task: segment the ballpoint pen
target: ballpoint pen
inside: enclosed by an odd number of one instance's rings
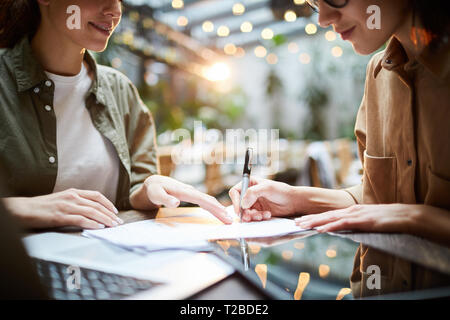
[[[245,156],[245,163],[244,165],[242,181],[240,197],[239,214],[239,218],[241,224],[242,221],[243,212],[242,205],[242,201],[245,194],[249,186],[250,180],[251,166],[253,151],[251,148],[247,148]],[[241,250],[241,252],[245,270],[248,270],[249,265],[248,246],[244,238],[239,239]]]

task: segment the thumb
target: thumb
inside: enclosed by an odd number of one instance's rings
[[[165,207],[170,208],[176,208],[180,205],[180,201],[177,198],[167,194],[167,197],[164,199],[163,204]]]
[[[244,209],[248,209],[252,207],[257,201],[260,197],[266,197],[268,194],[268,189],[267,185],[263,184],[259,184],[248,188],[242,200],[242,208]]]
[[[157,188],[152,188],[151,192],[149,189],[149,197],[150,201],[157,205],[163,205],[168,208],[175,208],[179,206],[180,204],[180,200],[173,196],[169,194],[161,187]]]

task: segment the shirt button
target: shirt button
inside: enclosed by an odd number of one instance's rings
[[[51,111],[52,107],[51,109],[51,106],[47,105],[44,106],[46,107],[44,107],[46,111]]]
[[[49,157],[49,161],[51,164],[55,163],[56,160],[55,157],[51,156]]]
[[[37,87],[35,87],[33,91],[35,92],[33,93],[37,93],[36,94],[40,92],[40,89]]]
[[[407,162],[408,166],[411,166],[413,162],[411,159],[408,159]]]
[[[52,84],[51,81],[47,80],[45,83],[45,84],[47,87],[51,87]]]

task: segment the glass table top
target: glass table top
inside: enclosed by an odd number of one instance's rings
[[[269,288],[277,288],[274,299],[282,299],[305,300],[310,299],[352,299],[350,287],[350,276],[353,269],[353,262],[355,253],[359,244],[348,239],[326,234],[318,234],[315,230],[281,237],[251,239],[241,242],[237,240],[223,240],[215,241],[216,251],[222,258],[231,263],[244,275],[255,280],[256,285],[263,290],[270,290],[273,296],[273,291]]]

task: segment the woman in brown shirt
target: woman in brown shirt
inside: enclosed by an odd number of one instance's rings
[[[245,210],[242,218],[246,221],[267,219],[272,215],[304,215],[295,221],[303,228],[315,228],[320,232],[343,230],[353,230],[375,232],[407,233],[420,236],[450,246],[450,125],[450,95],[449,14],[445,1],[398,0],[394,1],[355,0],[310,0],[309,3],[319,11],[319,24],[323,27],[331,26],[346,40],[350,41],[358,54],[371,54],[389,40],[386,50],[374,55],[367,68],[365,92],[357,118],[355,132],[364,172],[361,185],[345,190],[330,190],[306,187],[293,187],[273,181],[254,179],[243,200],[242,206]],[[374,264],[379,265],[382,273],[382,293],[434,286],[439,283],[427,272],[401,259],[361,245],[355,258],[355,269],[351,279],[354,296],[375,294],[364,288],[367,266]],[[371,16],[369,6],[380,12],[381,28],[369,29],[367,21]],[[230,192],[236,212],[239,208],[240,185],[236,185]]]

